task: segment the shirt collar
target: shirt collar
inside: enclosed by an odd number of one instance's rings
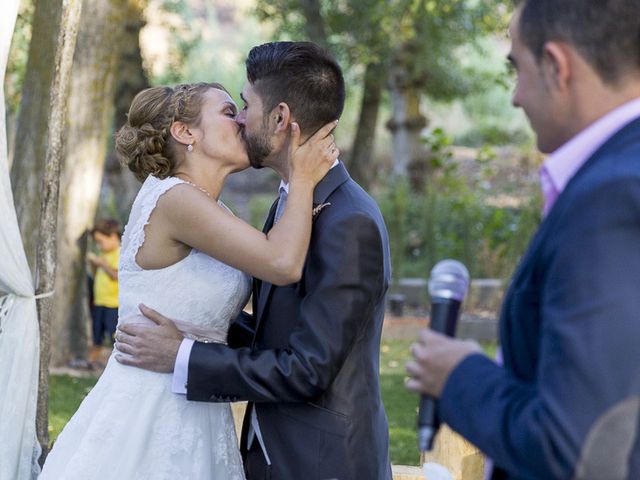
[[[541,176],[550,182],[555,192],[559,195],[571,179],[584,163],[612,136],[625,125],[636,118],[640,117],[640,98],[636,98],[618,107],[600,118],[579,133],[555,151],[546,159],[541,168]]]
[[[279,191],[284,190],[288,195],[289,191],[289,182],[285,183],[284,180],[281,180],[279,188]],[[330,169],[332,169],[338,165],[339,163],[339,159],[336,159]]]

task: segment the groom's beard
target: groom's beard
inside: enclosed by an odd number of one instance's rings
[[[242,138],[245,144],[250,165],[256,169],[260,169],[264,167],[264,160],[271,154],[273,149],[269,137],[266,126],[264,126],[257,134],[251,135],[247,133],[246,128],[242,128],[241,133]]]

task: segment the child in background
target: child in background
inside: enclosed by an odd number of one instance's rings
[[[118,266],[120,250],[120,225],[118,221],[111,219],[106,219],[98,222],[90,232],[101,253],[97,256],[90,252],[87,255],[87,259],[94,273],[92,320],[93,344],[89,353],[89,361],[92,366],[97,366],[103,347],[105,333],[109,333],[109,340],[113,345],[118,318]]]

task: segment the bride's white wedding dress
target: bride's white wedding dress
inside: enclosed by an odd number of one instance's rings
[[[135,480],[139,479],[242,480],[244,476],[230,405],[187,401],[185,396],[171,392],[172,375],[151,372],[119,364],[112,355],[103,374],[58,438],[45,464],[40,480]],[[135,263],[135,256],[144,241],[144,228],[160,196],[183,180],[171,177],[161,180],[148,176],[135,201],[123,236],[119,272],[119,323],[142,323],[150,321],[140,315],[137,305],[143,303],[170,318],[182,321],[177,323],[187,336],[201,340],[224,341],[229,324],[245,304],[251,291],[248,275],[193,249],[186,258],[168,267],[155,270],[144,270]]]

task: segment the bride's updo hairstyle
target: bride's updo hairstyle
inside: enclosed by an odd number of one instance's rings
[[[141,183],[150,175],[163,179],[171,175],[184,157],[187,148],[175,140],[170,133],[170,126],[176,121],[195,126],[199,125],[201,109],[205,92],[212,88],[227,91],[224,87],[217,83],[203,83],[184,84],[173,87],[154,87],[143,90],[134,97],[128,115],[128,121],[115,133],[115,148],[120,161],[132,171]]]

